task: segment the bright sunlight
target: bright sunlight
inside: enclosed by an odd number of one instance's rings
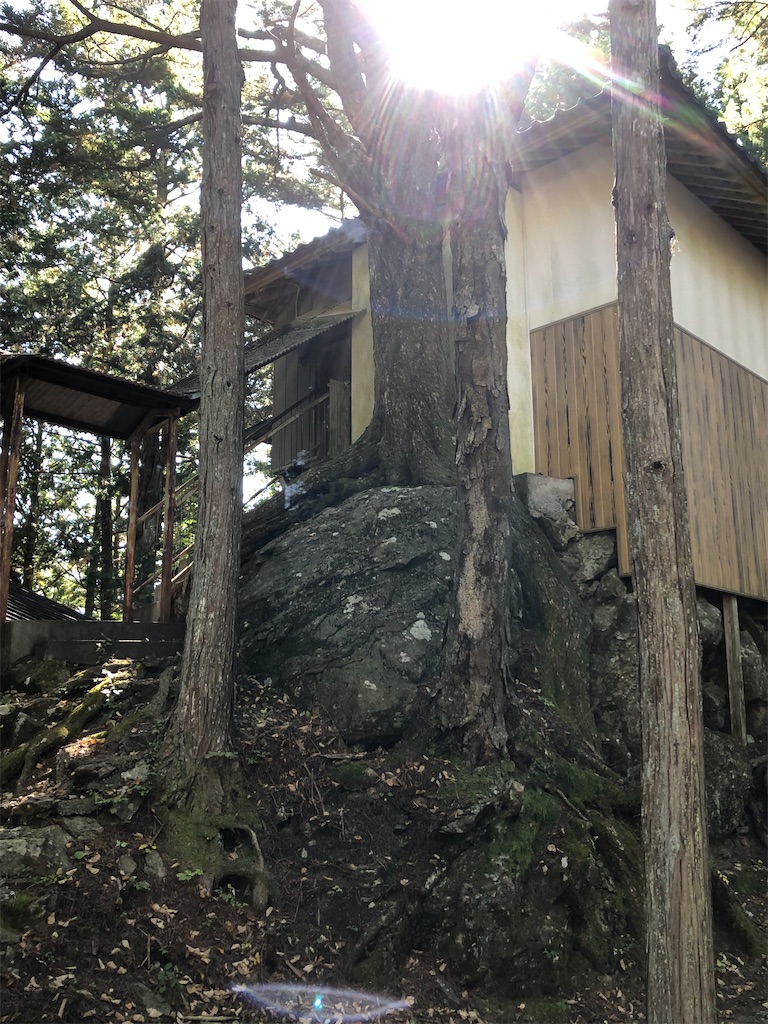
[[[533,3],[516,0],[431,0],[358,0],[378,32],[389,54],[391,71],[394,76],[419,88],[454,94],[472,93],[510,76],[524,62],[540,56],[574,65],[576,44],[558,31],[560,26],[579,17],[589,5],[576,3],[572,0],[539,0]]]

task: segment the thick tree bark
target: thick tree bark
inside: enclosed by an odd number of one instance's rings
[[[164,744],[168,801],[183,805],[194,813],[218,813],[226,802],[224,778],[235,765],[230,756],[230,734],[234,697],[234,665],[242,501],[244,373],[243,348],[243,295],[240,224],[242,180],[240,126],[240,97],[243,75],[237,52],[235,28],[236,0],[202,0],[201,15],[204,69],[203,123],[204,155],[202,190],[204,324],[201,365],[200,444],[200,501],[195,546],[195,565],[181,673],[180,697]]]
[[[704,784],[702,704],[697,624],[686,493],[683,475],[669,267],[670,231],[667,219],[663,133],[658,103],[659,77],[655,0],[612,0],[611,37],[614,82],[629,83],[630,101],[618,94],[613,109],[621,372],[629,532],[639,619],[640,680],[643,745],[643,821],[648,963],[648,1019],[651,1024],[685,1021],[694,1024],[713,1024],[716,1019],[708,855]]]
[[[513,487],[507,374],[505,224],[506,168],[513,150],[511,145],[535,66],[529,64],[498,93],[489,91],[456,102],[451,130],[443,132],[446,159],[453,181],[453,305],[456,336],[456,376],[458,388],[456,459],[458,474],[458,540],[454,601],[444,647],[440,687],[440,711],[443,726],[460,737],[463,748],[474,763],[485,763],[505,754],[508,736],[505,718],[509,653],[510,516]]]
[[[509,632],[510,508],[512,481],[507,374],[504,232],[499,205],[500,195],[491,176],[483,189],[489,202],[453,234],[453,250],[457,380],[459,392],[456,455],[458,474],[458,544],[454,601],[444,649],[440,691],[442,725],[460,735],[462,745],[473,763],[485,763],[505,753],[507,738],[504,710],[506,693]]]
[[[373,417],[364,444],[373,439],[378,449],[378,464],[386,484],[407,486],[454,483],[452,421],[455,396],[453,357],[449,327],[442,236],[419,238],[418,233],[404,234],[379,221],[369,227],[369,255],[375,375]]]

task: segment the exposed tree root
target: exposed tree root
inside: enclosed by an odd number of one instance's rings
[[[17,785],[17,793],[23,792],[29,785],[35,765],[44,755],[62,746],[74,736],[78,735],[86,724],[99,715],[107,703],[108,695],[105,691],[114,683],[112,679],[106,679],[88,691],[83,701],[58,725],[46,731],[38,739],[28,744],[22,764],[17,763],[15,767],[21,767],[21,773]]]

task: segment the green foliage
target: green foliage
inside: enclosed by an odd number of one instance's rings
[[[194,869],[187,869],[177,872],[176,876],[179,881],[185,882],[190,880],[195,877],[199,876],[203,873],[201,868],[196,868]]]
[[[87,36],[83,14],[64,0],[32,0],[24,5],[0,4],[0,190],[0,348],[57,357],[154,385],[166,386],[196,371],[201,324],[201,281],[198,198],[202,156],[200,124],[202,83],[201,54],[104,31]],[[24,443],[14,543],[14,571],[25,584],[74,607],[99,609],[93,592],[102,574],[98,547],[96,495],[110,502],[112,522],[118,531],[125,528],[128,475],[127,453],[113,444],[111,478],[106,489],[99,478],[99,457],[93,442],[58,429],[28,427]],[[249,68],[245,87],[243,248],[247,260],[260,263],[276,254],[276,234],[265,218],[279,201],[321,206],[331,194],[297,171],[310,143],[295,146],[269,126],[271,78],[260,64]],[[199,3],[185,0],[165,5],[148,0],[101,4],[98,15],[124,24],[181,35],[197,33]],[[196,429],[189,418],[179,436],[180,482],[195,472]],[[178,510],[177,551],[192,544],[197,509],[194,496]],[[268,402],[268,375],[253,382],[251,423]],[[50,44],[55,35],[81,35],[60,48]]]
[[[550,59],[541,59],[529,91],[523,116],[523,122],[530,120],[546,120],[558,109],[568,109],[576,104],[581,98],[598,94],[608,81],[609,53],[609,41],[608,24],[605,16],[584,18],[564,26],[563,32],[581,45],[582,49],[578,68]]]
[[[694,59],[684,69],[686,79],[722,118],[728,130],[737,135],[747,151],[764,165],[768,164],[768,4],[762,0],[697,0],[692,4],[693,16],[691,27],[695,46]],[[703,78],[699,65],[704,57],[717,60],[712,78]]]

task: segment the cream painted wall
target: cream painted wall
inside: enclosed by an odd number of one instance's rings
[[[616,300],[614,213],[611,203],[613,166],[610,146],[596,143],[524,176],[522,183],[522,229],[525,242],[525,269],[529,330],[558,321]],[[678,238],[670,269],[675,323],[768,380],[768,264],[762,255],[677,181],[668,176],[668,198],[670,221]]]
[[[768,381],[768,261],[750,244],[698,200],[676,180],[668,178],[668,205],[670,222],[677,235],[671,269],[674,317],[677,324]]]
[[[363,432],[370,422],[374,404],[374,382],[373,337],[370,310],[370,278],[368,264],[368,243],[355,247],[352,253],[352,308],[366,311],[353,319],[351,337],[351,438],[354,442]]]
[[[534,450],[532,392],[532,380],[528,316],[526,298],[526,260],[522,194],[510,188],[506,201],[505,216],[508,235],[505,248],[507,283],[507,328],[508,368],[507,372],[510,407],[509,420],[513,470],[517,473],[532,473],[535,467]]]
[[[608,144],[596,143],[524,176],[520,192],[511,189],[507,198],[507,279],[510,424],[515,472],[533,471],[533,433],[529,336],[531,330],[616,301],[612,152]],[[677,236],[677,250],[672,260],[672,286],[675,321],[682,327],[768,380],[768,266],[759,253],[675,180],[668,181],[669,216]],[[357,439],[371,420],[374,376],[367,245],[356,247],[352,259],[352,307],[368,311],[355,319],[352,331],[352,437]]]
[[[615,267],[614,216],[610,198],[614,179],[611,146],[597,143],[523,176],[522,184],[522,216],[525,241],[525,267],[529,330],[540,327],[615,301],[617,292]]]

